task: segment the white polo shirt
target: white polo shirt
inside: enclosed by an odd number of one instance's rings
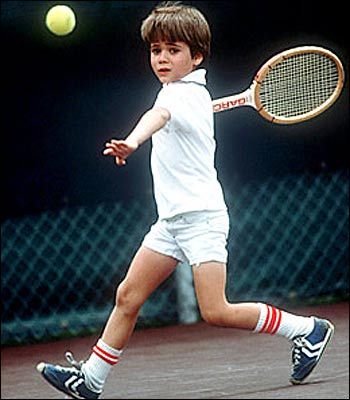
[[[151,168],[153,177],[154,193],[157,206],[158,215],[160,219],[167,218],[190,211],[213,210],[226,210],[226,207],[221,186],[217,178],[217,173],[214,164],[216,145],[214,137],[214,126],[212,104],[212,100],[206,86],[206,70],[200,69],[192,72],[178,81],[163,85],[158,95],[154,105],[165,108],[170,112],[171,118],[166,125],[152,136]]]

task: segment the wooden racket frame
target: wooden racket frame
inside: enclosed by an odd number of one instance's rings
[[[331,51],[321,47],[315,46],[302,46],[283,51],[275,55],[262,65],[256,74],[249,88],[241,93],[213,100],[213,110],[215,113],[243,106],[250,106],[256,109],[262,117],[271,122],[281,124],[291,124],[305,121],[315,117],[326,110],[336,101],[340,94],[344,85],[344,70],[340,59]],[[262,83],[269,72],[278,64],[282,61],[293,56],[300,54],[311,53],[309,52],[321,54],[333,60],[336,66],[338,74],[338,80],[336,88],[330,97],[323,104],[311,111],[298,116],[290,117],[278,117],[265,110],[260,98],[260,91]]]

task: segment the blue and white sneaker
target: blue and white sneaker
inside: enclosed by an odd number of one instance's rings
[[[325,349],[330,341],[334,332],[334,326],[327,320],[313,317],[315,323],[313,331],[308,336],[298,336],[292,340],[292,371],[290,381],[293,384],[300,384],[309,376],[320,360]]]
[[[71,353],[67,352],[65,356],[67,360],[71,365],[71,367],[62,367],[58,365],[47,364],[42,362],[37,365],[37,369],[48,382],[58,390],[75,399],[98,399],[102,391],[98,392],[88,387],[84,374],[81,369],[83,362],[79,362],[75,361]]]

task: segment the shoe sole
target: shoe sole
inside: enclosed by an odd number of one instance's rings
[[[328,321],[327,320],[328,329],[324,342],[319,355],[314,365],[308,373],[303,379],[299,380],[293,379],[295,378],[290,378],[290,382],[294,385],[297,385],[303,383],[308,376],[312,373],[314,369],[318,364],[326,348],[333,336],[334,332],[334,325]]]

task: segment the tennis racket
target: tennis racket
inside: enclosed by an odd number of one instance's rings
[[[308,120],[320,114],[330,107],[338,99],[344,84],[344,70],[341,62],[337,56],[327,49],[314,46],[304,46],[290,49],[277,54],[264,63],[255,76],[249,88],[241,93],[213,100],[213,109],[215,113],[243,106],[249,106],[255,108],[261,116],[273,123],[284,124],[292,124]]]

